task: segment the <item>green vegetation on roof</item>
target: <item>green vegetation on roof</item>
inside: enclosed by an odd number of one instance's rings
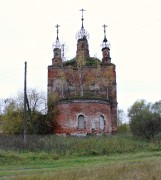
[[[101,64],[101,62],[98,58],[92,57],[88,57],[90,58],[87,58],[86,62],[86,66],[92,66],[96,67],[96,66]]]
[[[76,58],[72,58],[74,59],[68,60],[64,62],[63,63],[64,66],[75,66],[76,64]]]
[[[96,66],[101,64],[101,62],[98,58],[92,57],[90,57],[86,59],[86,64],[84,65],[89,66],[96,67]],[[63,65],[66,66],[76,66],[76,58],[73,58],[73,59],[63,62]]]

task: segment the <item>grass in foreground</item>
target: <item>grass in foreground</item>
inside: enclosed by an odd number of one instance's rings
[[[120,155],[107,156],[85,157],[76,157],[51,161],[51,160],[34,161],[24,165],[11,166],[7,165],[0,169],[0,179],[22,180],[26,179],[31,180],[37,179],[41,179],[68,180],[86,179],[93,180],[102,180],[106,179],[113,180],[139,179],[144,180],[153,179],[151,180],[161,179],[161,152],[149,152],[147,153],[128,154]]]
[[[25,146],[22,142],[22,137],[18,136],[0,136],[0,179],[11,179],[15,180],[24,179],[47,179],[64,180],[69,179],[73,180],[82,179],[108,179],[112,180],[135,179],[154,179],[161,179],[161,145],[160,141],[156,142],[149,142],[138,139],[134,139],[129,135],[115,135],[113,136],[91,137],[80,138],[72,137],[40,136],[28,136],[28,142]]]
[[[71,156],[76,155],[74,156],[79,156],[102,155],[107,155],[127,153],[134,153],[142,151],[156,151],[161,150],[161,144],[160,142],[156,143],[150,142],[144,141],[146,140],[135,139],[131,136],[129,134],[125,135],[112,135],[97,137],[99,136],[89,137],[91,136],[83,137],[60,137],[52,135],[44,136],[38,136],[34,135],[32,136],[28,136],[27,144],[25,145],[23,144],[23,140],[21,136],[0,136],[0,149],[7,151],[7,150],[11,150],[14,152],[19,152],[17,153],[26,152],[37,152],[35,153],[41,152],[58,155],[57,156],[57,158],[59,158]]]

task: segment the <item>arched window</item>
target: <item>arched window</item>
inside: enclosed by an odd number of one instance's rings
[[[84,129],[85,128],[84,125],[85,127],[84,122],[84,116],[83,115],[79,115],[78,118],[78,128],[80,129]]]
[[[100,115],[99,120],[99,128],[102,130],[104,130],[105,124],[104,116]]]

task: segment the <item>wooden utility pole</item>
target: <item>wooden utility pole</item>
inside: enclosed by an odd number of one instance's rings
[[[26,89],[27,89],[26,85],[27,87],[26,82],[27,76],[26,78],[27,72],[27,62],[25,62],[24,78],[24,125],[23,140],[24,144],[28,143],[27,142],[27,136],[26,138],[27,134],[27,127],[26,112]]]

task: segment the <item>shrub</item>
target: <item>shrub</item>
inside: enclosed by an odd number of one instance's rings
[[[129,111],[128,115],[130,118],[130,128],[133,135],[136,136],[148,139],[149,140],[154,140],[155,136],[160,132],[161,132],[161,116],[160,111],[161,107],[161,103],[157,103],[157,102],[153,104],[152,103],[148,103],[144,100],[139,100],[137,101],[136,101],[128,111]]]
[[[120,133],[126,133],[130,131],[129,124],[125,124],[127,123],[123,124],[119,126],[118,127],[117,132]]]
[[[138,136],[143,137],[150,140],[154,139],[155,136],[160,132],[161,132],[161,118],[158,114],[152,113],[148,111],[142,111],[137,115],[133,117],[132,118],[130,123],[130,127],[131,131],[134,136]]]

